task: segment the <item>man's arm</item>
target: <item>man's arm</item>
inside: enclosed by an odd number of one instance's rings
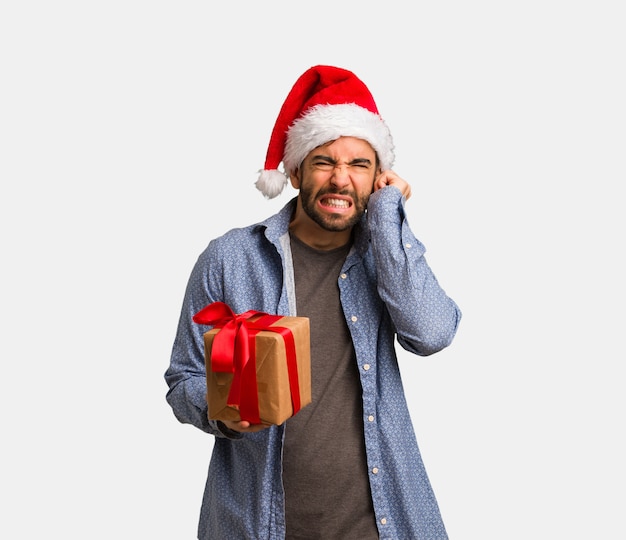
[[[236,438],[241,437],[221,422],[208,419],[208,407],[206,399],[206,377],[204,353],[204,332],[209,331],[209,327],[194,323],[192,319],[195,313],[215,300],[209,290],[208,280],[211,245],[207,250],[199,256],[188,281],[175,339],[172,349],[170,363],[164,377],[169,388],[166,398],[172,409],[176,418],[182,423],[190,424],[206,432],[219,437]]]
[[[396,329],[399,343],[407,350],[423,356],[432,354],[448,346],[452,341],[461,317],[461,312],[453,300],[446,295],[426,261],[424,256],[425,248],[412,232],[407,222],[404,205],[411,188],[407,183],[391,171],[385,171],[375,180],[375,192],[371,195],[368,207],[368,224],[373,253],[377,270],[377,282],[378,292],[389,312]]]

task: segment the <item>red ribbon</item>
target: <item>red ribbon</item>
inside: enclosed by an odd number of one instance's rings
[[[260,423],[256,370],[255,337],[259,331],[270,331],[279,333],[283,338],[285,345],[288,374],[294,415],[301,407],[295,345],[295,341],[291,330],[284,327],[270,326],[283,317],[252,310],[236,315],[228,305],[222,302],[214,302],[193,315],[193,321],[199,324],[210,325],[220,329],[213,338],[211,354],[211,369],[215,372],[234,373],[227,401],[228,406],[238,406],[241,419],[254,424]],[[259,316],[254,322],[249,319]]]

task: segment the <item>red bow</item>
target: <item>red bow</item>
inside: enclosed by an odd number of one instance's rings
[[[211,325],[221,330],[214,335],[211,353],[211,371],[234,373],[227,401],[228,406],[238,406],[241,419],[254,424],[260,423],[256,372],[255,337],[258,332],[263,330],[281,333],[285,343],[287,366],[294,414],[301,409],[294,337],[290,329],[282,327],[270,326],[283,317],[252,310],[236,315],[228,305],[222,302],[214,302],[193,315],[193,321],[199,324]],[[249,319],[257,317],[254,321]]]

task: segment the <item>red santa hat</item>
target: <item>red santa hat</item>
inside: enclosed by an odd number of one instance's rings
[[[281,109],[272,132],[264,166],[255,185],[267,198],[273,198],[282,192],[288,178],[301,163],[311,150],[343,136],[351,136],[366,140],[376,152],[383,170],[390,169],[394,161],[394,148],[391,133],[379,113],[373,97],[364,83],[350,71],[336,67],[320,65],[310,68],[300,76],[289,93]],[[284,172],[278,171],[278,165],[283,162]]]

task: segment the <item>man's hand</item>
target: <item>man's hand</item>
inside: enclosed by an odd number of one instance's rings
[[[270,427],[270,424],[251,424],[250,422],[242,420],[243,421],[234,421],[220,420],[228,429],[239,432],[246,433],[257,432]]]
[[[411,194],[411,189],[408,183],[391,170],[387,170],[378,175],[374,182],[374,192],[387,186],[393,186],[399,189],[404,197],[408,200]]]

